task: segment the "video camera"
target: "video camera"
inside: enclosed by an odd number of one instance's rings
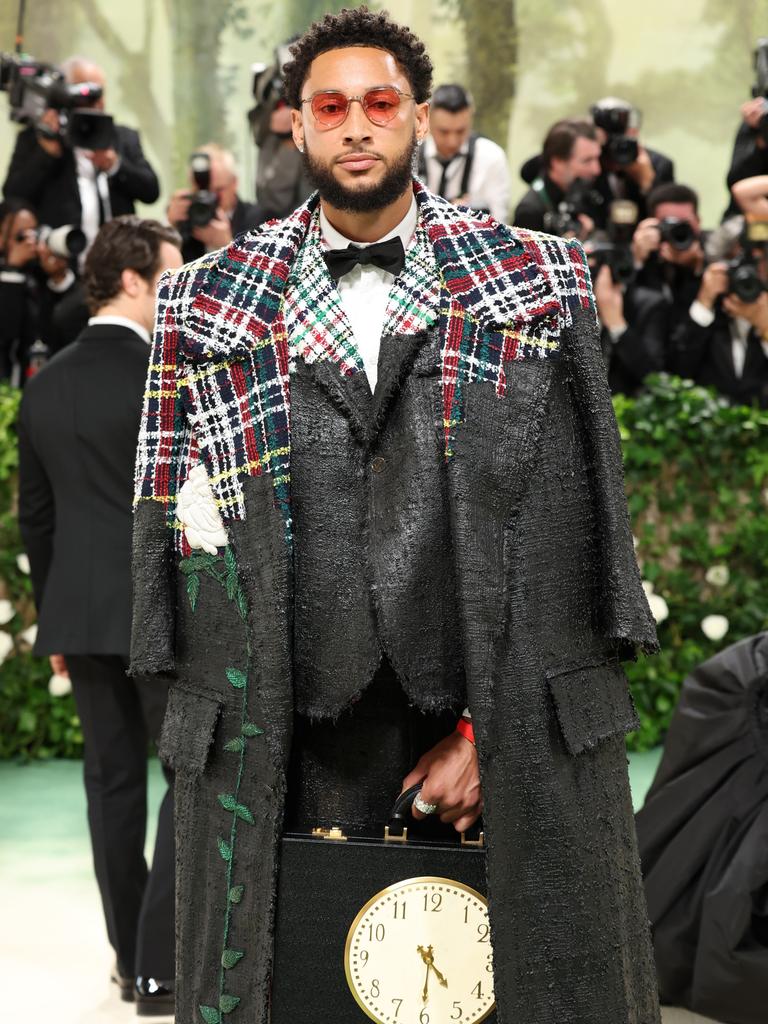
[[[0,90],[9,94],[11,120],[20,124],[32,126],[40,134],[48,138],[56,139],[73,148],[80,147],[91,150],[112,148],[115,143],[115,130],[112,116],[91,108],[101,98],[103,90],[99,84],[89,82],[73,84],[67,82],[62,71],[52,65],[39,62],[26,55],[1,53],[0,58]],[[53,109],[59,113],[60,129],[58,134],[40,121],[46,109]]]
[[[640,116],[638,111],[625,101],[614,98],[605,98],[592,105],[589,110],[595,125],[607,133],[608,139],[603,148],[603,155],[610,163],[622,167],[633,164],[638,158],[639,146],[636,138],[628,134],[628,130],[639,127]]]
[[[547,210],[544,215],[544,231],[562,237],[576,236],[580,233],[582,226],[578,216],[585,215],[594,219],[596,209],[602,205],[604,200],[601,194],[591,187],[591,183],[583,179],[578,178],[573,181],[555,210]]]
[[[768,255],[768,220],[746,220],[741,237],[741,251],[739,255],[728,262],[728,294],[735,294],[743,303],[753,303],[768,289],[759,273],[755,257],[755,248]]]
[[[637,204],[628,200],[615,200],[611,203],[607,235],[607,239],[596,236],[583,244],[594,280],[603,264],[608,266],[614,284],[629,285],[635,277],[634,261],[631,248],[631,243],[639,212]]]
[[[252,83],[252,94],[256,105],[248,111],[248,117],[256,146],[260,147],[269,133],[269,123],[270,117],[277,104],[283,99],[284,82],[282,75],[282,68],[291,58],[289,47],[293,39],[275,47],[273,62],[268,65],[262,61],[251,65]]]

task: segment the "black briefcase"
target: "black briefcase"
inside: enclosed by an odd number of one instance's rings
[[[350,1024],[371,1019],[382,1024],[470,1024],[495,1021],[491,947],[487,911],[483,832],[475,839],[448,840],[420,837],[417,823],[404,824],[419,785],[401,795],[381,836],[344,836],[339,829],[315,830],[312,835],[287,833],[282,839],[271,1004],[271,1024]]]

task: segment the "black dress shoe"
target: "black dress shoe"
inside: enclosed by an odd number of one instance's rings
[[[127,1002],[134,1002],[134,996],[135,982],[133,977],[123,975],[118,965],[116,963],[112,970],[111,977],[111,981],[117,985],[119,990],[121,1000]]]
[[[173,1014],[175,1005],[174,982],[169,980],[160,980],[150,977],[139,976],[135,983],[135,991],[136,1011],[138,1016],[165,1016]]]

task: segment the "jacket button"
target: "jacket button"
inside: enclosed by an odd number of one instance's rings
[[[386,467],[386,460],[380,456],[376,456],[371,463],[371,468],[374,473],[380,474]]]

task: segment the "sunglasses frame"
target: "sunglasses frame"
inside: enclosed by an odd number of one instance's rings
[[[302,105],[306,103],[310,104],[319,96],[327,95],[344,96],[347,102],[346,111],[341,121],[333,125],[324,125],[312,110],[313,116],[317,124],[324,130],[332,130],[344,124],[354,101],[359,102],[368,120],[378,127],[382,127],[394,120],[399,112],[403,99],[415,99],[414,95],[404,92],[394,85],[383,84],[369,88],[363,95],[348,96],[340,89],[319,90],[300,101]],[[364,103],[365,97],[371,93],[385,90],[389,90],[394,92],[398,95],[400,103],[396,112],[390,120],[379,123],[373,120],[366,109]]]

